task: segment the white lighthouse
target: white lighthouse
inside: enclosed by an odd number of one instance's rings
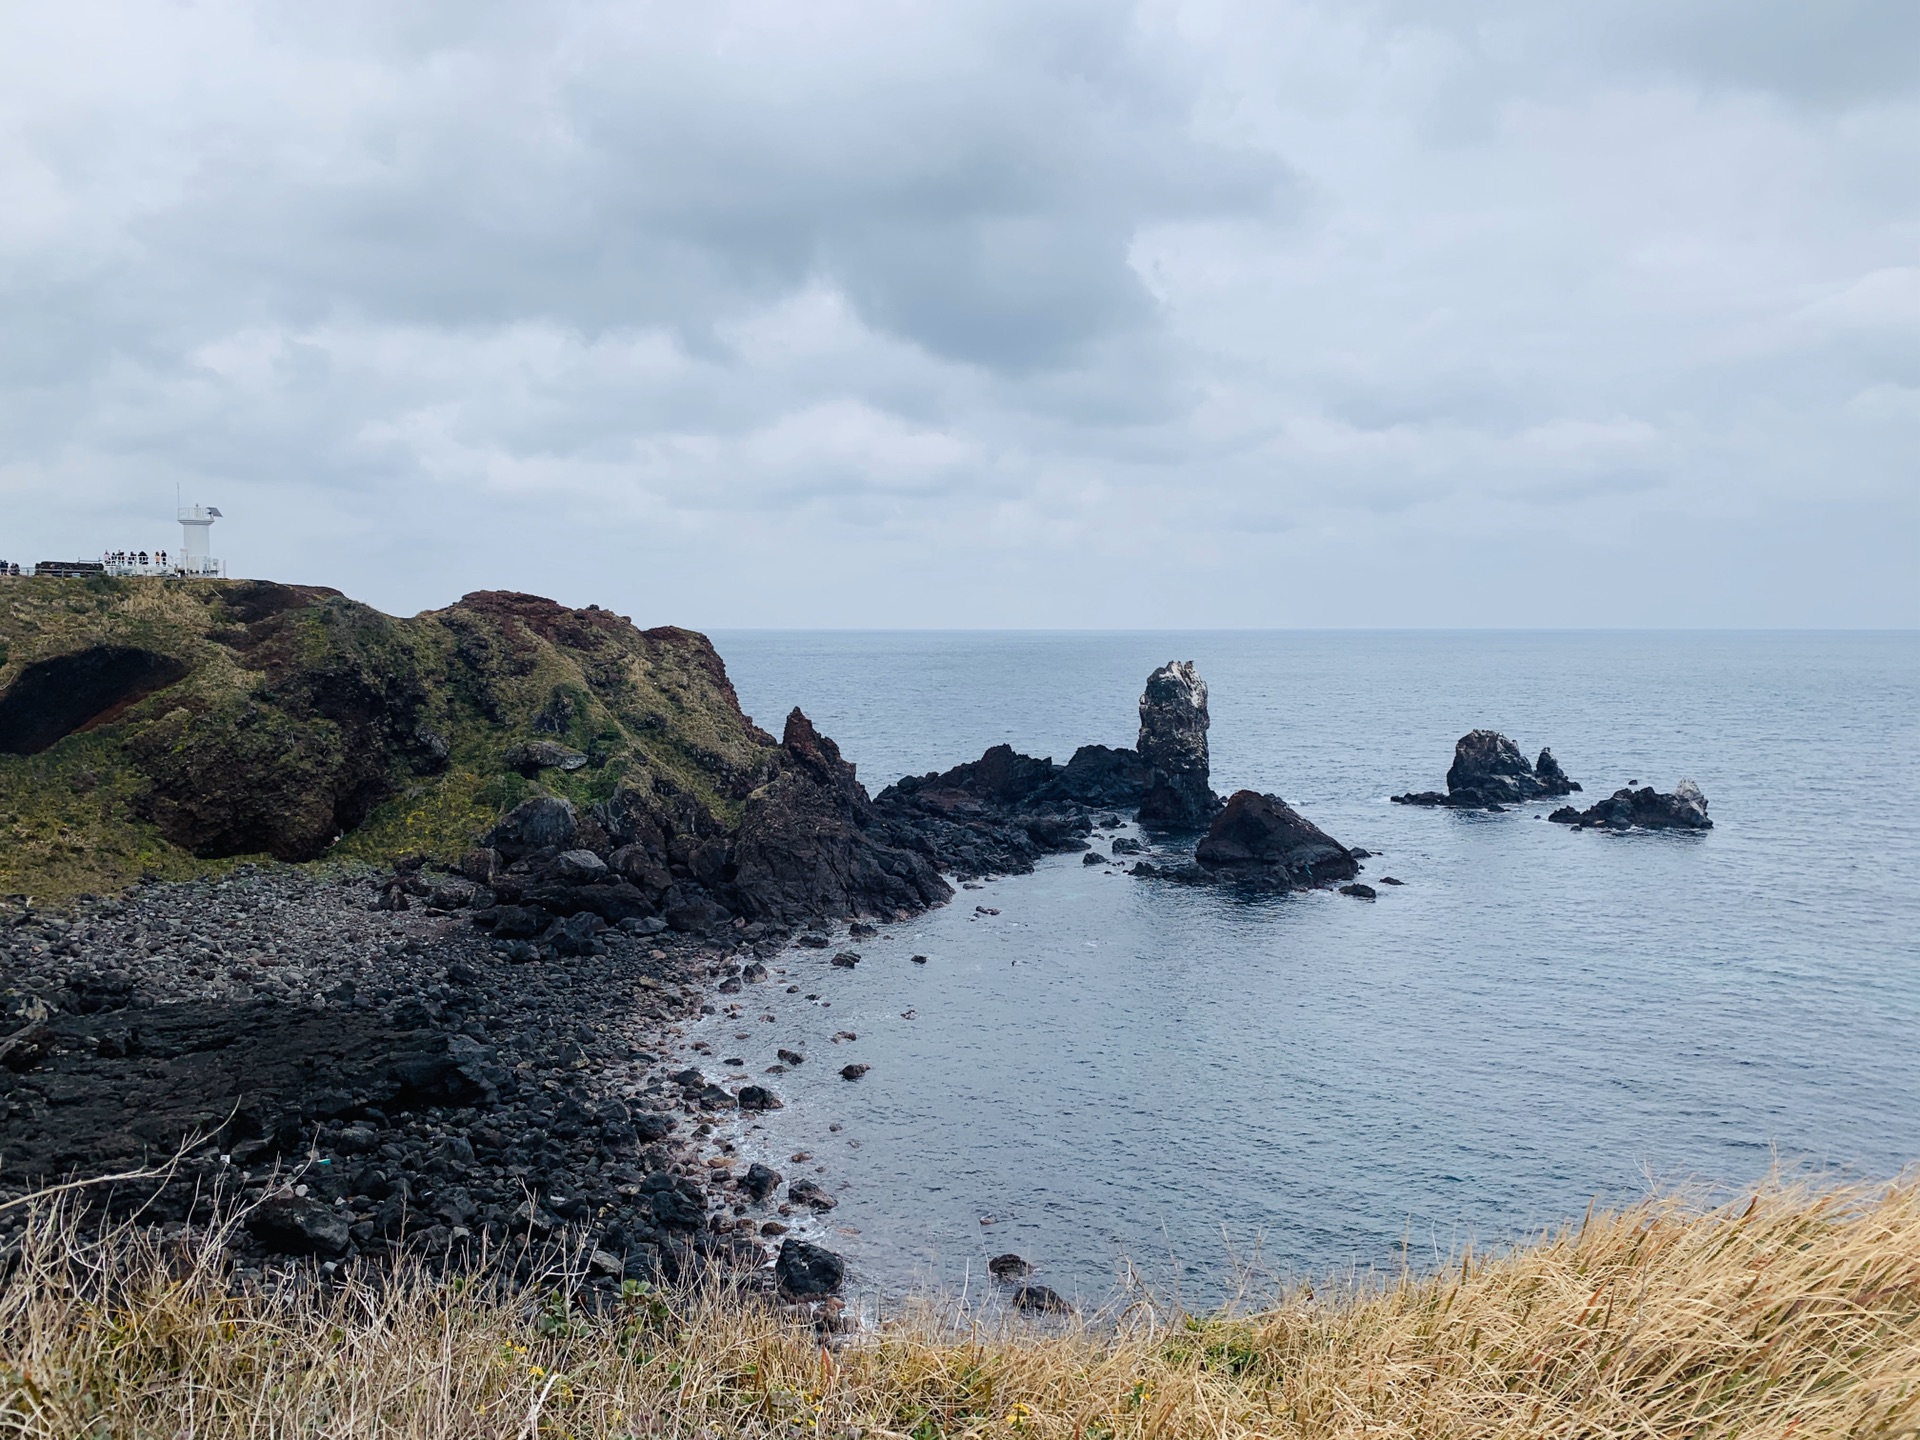
[[[223,517],[219,508],[191,505],[178,508],[178,519],[183,531],[183,552],[175,572],[191,577],[218,577],[224,574],[224,566],[209,555],[209,532],[215,520]]]

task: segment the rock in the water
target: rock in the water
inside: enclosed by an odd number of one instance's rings
[[[818,1211],[832,1210],[837,1204],[836,1199],[813,1179],[803,1177],[789,1184],[788,1197],[792,1203],[805,1205]]]
[[[1021,1285],[1011,1299],[1016,1308],[1027,1311],[1058,1314],[1070,1314],[1073,1310],[1072,1304],[1056,1291],[1044,1285],[1029,1283]]]
[[[833,956],[830,963],[835,967],[851,969],[857,967],[861,958],[857,952],[847,951],[842,951]]]
[[[1234,794],[1195,851],[1195,859],[1206,878],[1273,889],[1304,888],[1352,880],[1359,866],[1345,847],[1300,815],[1278,797],[1244,789]]]
[[[774,1270],[782,1291],[796,1298],[816,1298],[832,1295],[840,1289],[845,1280],[845,1262],[841,1256],[822,1247],[788,1237],[783,1240]]]
[[[763,1163],[753,1162],[739,1183],[741,1190],[756,1204],[765,1202],[781,1182],[782,1175]]]
[[[842,1067],[840,1074],[842,1078],[850,1081],[857,1080],[869,1071],[871,1067],[866,1064],[854,1063]]]
[[[1139,813],[1141,824],[1160,829],[1195,830],[1205,827],[1221,807],[1209,784],[1207,688],[1191,661],[1172,661],[1151,673],[1139,702],[1140,724],[1137,748],[1150,773]]]
[[[264,1200],[247,1218],[246,1225],[250,1233],[268,1249],[285,1254],[337,1257],[345,1254],[350,1247],[349,1218],[317,1200],[287,1191]]]
[[[991,1276],[998,1280],[1011,1280],[1021,1278],[1031,1274],[1034,1267],[1017,1254],[1009,1252],[991,1258],[988,1262],[988,1269]]]
[[[1411,792],[1390,797],[1397,804],[1495,810],[1528,800],[1561,796],[1580,791],[1580,785],[1569,779],[1548,748],[1541,751],[1538,764],[1530,764],[1513,740],[1492,730],[1475,730],[1457,740],[1454,758],[1447,775],[1448,792]]]
[[[765,1111],[783,1108],[783,1104],[772,1091],[762,1086],[749,1085],[742,1088],[737,1097],[739,1108],[745,1111]]]
[[[1373,887],[1364,883],[1355,882],[1339,886],[1339,893],[1354,898],[1373,900],[1377,898],[1377,892]]]
[[[1636,789],[1623,788],[1583,812],[1568,805],[1547,817],[1554,822],[1585,828],[1668,830],[1707,830],[1714,826],[1707,812],[1707,799],[1692,780],[1681,780],[1671,794],[1660,793],[1649,787]]]

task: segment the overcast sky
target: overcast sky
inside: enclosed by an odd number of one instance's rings
[[[472,588],[523,588],[689,626],[1920,625],[1920,7],[1911,0],[1259,0],[1255,3],[484,3],[0,3],[0,557],[26,560],[175,544],[174,492],[224,509],[213,547],[239,573],[332,584],[397,613],[443,604]]]

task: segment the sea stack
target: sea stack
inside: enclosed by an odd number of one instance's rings
[[[1137,748],[1150,773],[1138,816],[1142,825],[1165,830],[1205,829],[1222,804],[1209,787],[1208,690],[1191,661],[1172,661],[1151,673],[1139,703],[1140,727]]]

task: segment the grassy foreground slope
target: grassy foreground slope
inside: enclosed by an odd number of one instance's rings
[[[234,1299],[224,1292],[216,1248],[75,1253],[45,1229],[0,1295],[0,1435],[239,1437],[819,1436],[1208,1437],[1779,1437],[1896,1436],[1920,1433],[1920,1187],[1824,1192],[1779,1188],[1704,1214],[1667,1199],[1608,1214],[1500,1255],[1466,1257],[1442,1273],[1346,1294],[1295,1293],[1257,1314],[1171,1319],[1139,1306],[1113,1323],[1044,1330],[899,1322],[825,1350],[812,1332],[749,1300],[635,1295],[621,1314],[597,1318],[569,1312],[564,1285],[500,1298],[420,1279]]]
[[[742,714],[719,658],[702,635],[668,627],[644,630],[597,606],[576,610],[514,592],[477,592],[442,610],[395,619],[328,589],[259,582],[96,578],[0,580],[0,890],[58,901],[80,892],[112,891],[145,875],[181,879],[243,858],[385,860],[406,854],[452,859],[498,816],[531,793],[557,793],[584,805],[622,789],[682,818],[682,828],[727,830],[747,796],[772,773],[777,744]]]

